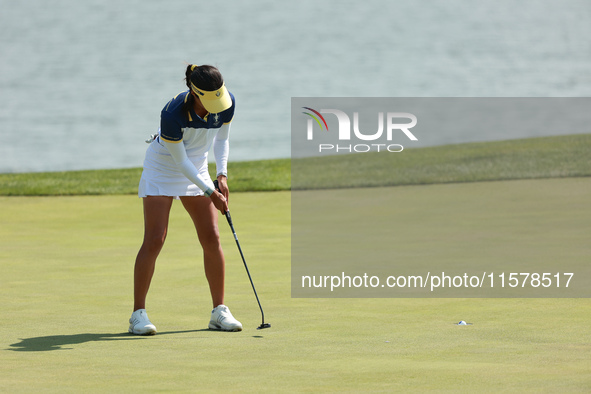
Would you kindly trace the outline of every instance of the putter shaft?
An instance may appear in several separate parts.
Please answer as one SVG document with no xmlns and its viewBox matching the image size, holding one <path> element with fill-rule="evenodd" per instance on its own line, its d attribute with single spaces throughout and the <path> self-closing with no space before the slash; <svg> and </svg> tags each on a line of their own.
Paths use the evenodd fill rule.
<svg viewBox="0 0 591 394">
<path fill-rule="evenodd" d="M 232 232 L 240 254 L 252 288 L 260 310 L 262 319 L 262 324 L 256 329 L 262 329 L 271 327 L 270 323 L 264 323 L 264 312 L 262 307 L 247 265 L 237 236 L 229 210 L 225 214 L 228 223 L 230 227 Z M 217 179 L 213 181 L 216 191 L 220 192 Z"/>
<path fill-rule="evenodd" d="M 225 214 L 227 220 L 233 234 L 235 240 L 243 262 L 246 271 L 258 304 L 259 308 L 261 312 L 262 319 L 262 323 L 259 329 L 267 328 L 270 327 L 270 324 L 264 322 L 264 312 L 262 307 L 251 276 L 244 257 L 236 232 L 234 228 L 231 216 L 229 210 Z"/>
</svg>

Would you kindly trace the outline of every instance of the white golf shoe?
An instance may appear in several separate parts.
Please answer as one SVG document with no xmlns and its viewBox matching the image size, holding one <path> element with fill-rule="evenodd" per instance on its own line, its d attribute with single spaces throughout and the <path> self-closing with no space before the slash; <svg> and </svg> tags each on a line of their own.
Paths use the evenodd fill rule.
<svg viewBox="0 0 591 394">
<path fill-rule="evenodd" d="M 148 317 L 147 313 L 145 309 L 138 309 L 132 313 L 131 317 L 129 320 L 130 325 L 129 328 L 129 333 L 140 335 L 153 335 L 157 333 L 156 327 L 152 324 Z"/>
<path fill-rule="evenodd" d="M 212 310 L 211 318 L 208 327 L 213 330 L 230 331 L 242 331 L 242 324 L 234 318 L 230 311 L 228 307 L 224 305 L 220 305 Z"/>
</svg>

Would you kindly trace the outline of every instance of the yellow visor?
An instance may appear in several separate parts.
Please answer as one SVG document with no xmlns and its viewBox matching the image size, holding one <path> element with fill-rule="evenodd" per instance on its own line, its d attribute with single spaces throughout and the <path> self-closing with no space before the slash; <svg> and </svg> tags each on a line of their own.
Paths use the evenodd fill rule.
<svg viewBox="0 0 591 394">
<path fill-rule="evenodd" d="M 206 110 L 210 113 L 220 113 L 226 110 L 232 106 L 232 101 L 230 95 L 227 90 L 224 83 L 222 87 L 214 91 L 206 91 L 198 88 L 191 82 L 191 88 L 194 93 L 200 98 L 201 102 Z"/>
</svg>

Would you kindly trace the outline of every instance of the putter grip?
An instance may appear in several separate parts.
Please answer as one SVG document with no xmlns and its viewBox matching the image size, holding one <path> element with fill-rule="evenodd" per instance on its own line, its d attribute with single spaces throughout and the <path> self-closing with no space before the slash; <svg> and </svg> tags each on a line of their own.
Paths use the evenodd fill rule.
<svg viewBox="0 0 591 394">
<path fill-rule="evenodd" d="M 232 218 L 231 218 L 229 210 L 227 211 L 226 211 L 225 215 L 230 226 L 233 230 L 233 225 Z M 221 193 L 221 191 L 219 188 L 219 184 L 217 179 L 213 181 L 215 189 L 219 192 Z"/>
<path fill-rule="evenodd" d="M 233 224 L 231 216 L 229 211 L 230 210 L 226 211 L 225 215 L 229 224 L 232 229 L 233 229 Z"/>
</svg>

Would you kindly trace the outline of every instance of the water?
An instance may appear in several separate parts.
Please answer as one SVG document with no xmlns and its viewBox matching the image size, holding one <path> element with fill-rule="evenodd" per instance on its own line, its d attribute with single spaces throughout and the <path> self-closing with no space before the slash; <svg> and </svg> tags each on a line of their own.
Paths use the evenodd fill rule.
<svg viewBox="0 0 591 394">
<path fill-rule="evenodd" d="M 366 97 L 585 97 L 591 94 L 591 3 L 586 0 L 488 0 L 368 1 L 306 0 L 293 2 L 228 0 L 224 2 L 180 0 L 166 2 L 151 0 L 32 0 L 22 1 L 0 0 L 0 172 L 50 171 L 141 166 L 146 146 L 144 139 L 158 128 L 160 108 L 183 88 L 186 62 L 218 65 L 229 88 L 237 98 L 237 113 L 232 127 L 230 160 L 290 157 L 290 97 Z M 481 140 L 496 139 L 494 135 L 481 135 Z"/>
</svg>

